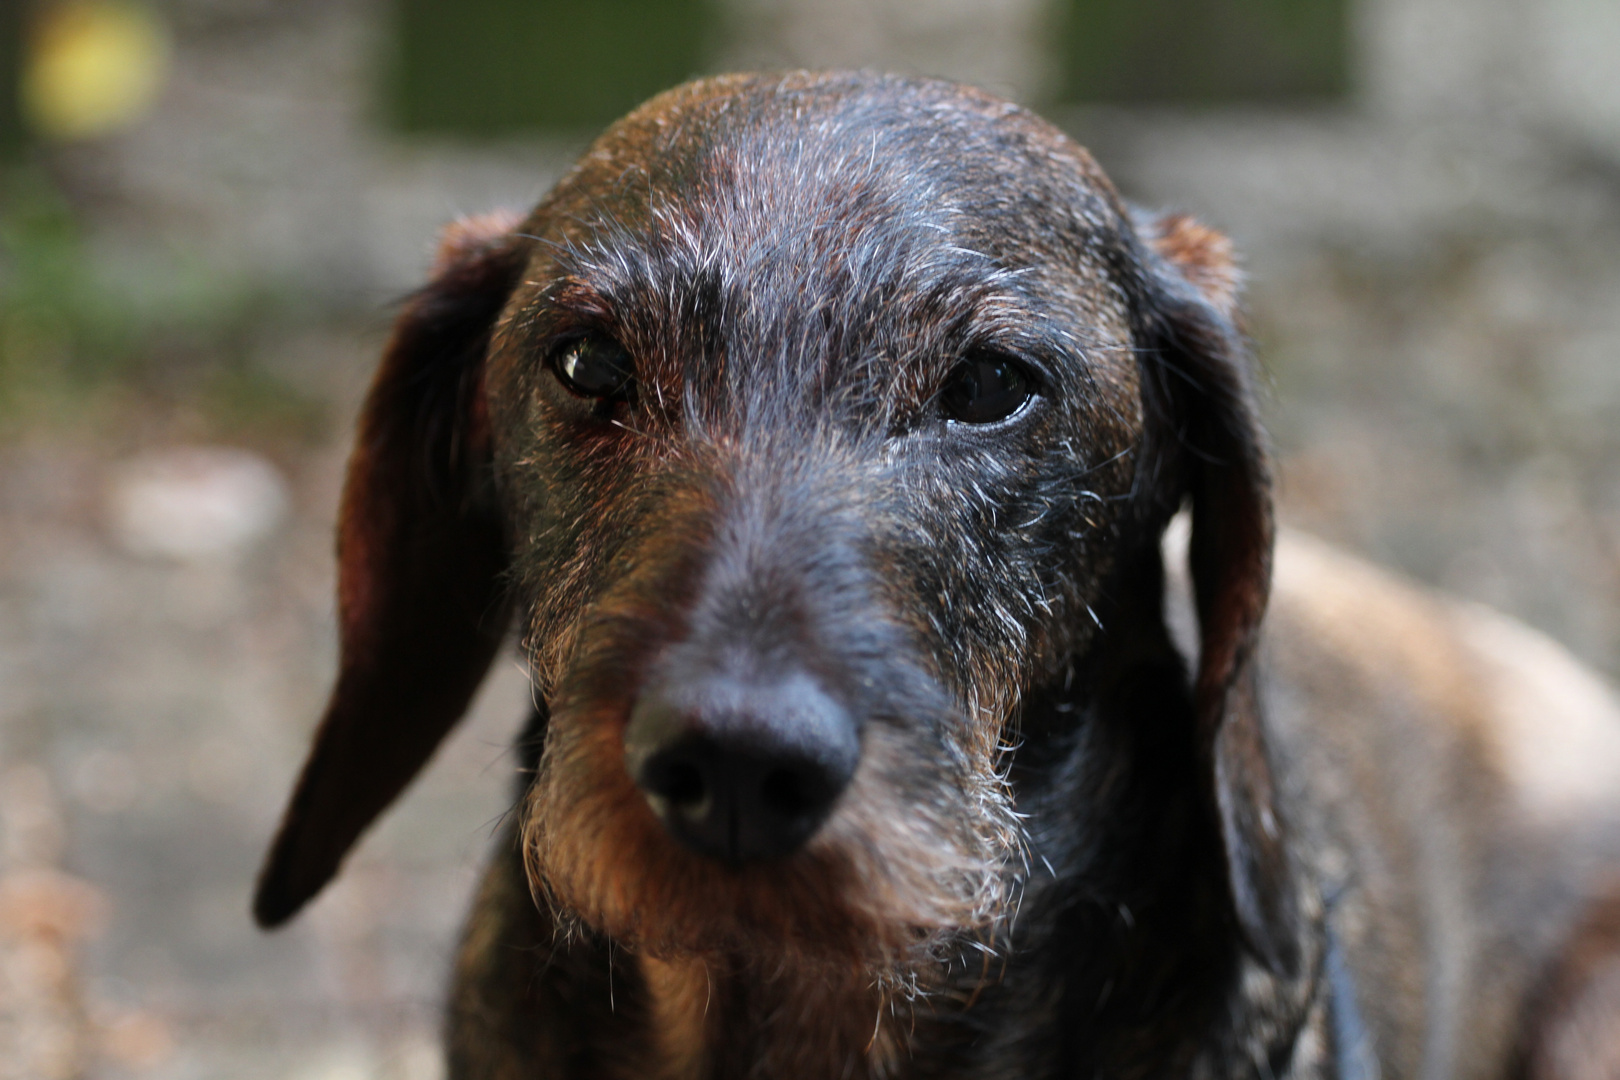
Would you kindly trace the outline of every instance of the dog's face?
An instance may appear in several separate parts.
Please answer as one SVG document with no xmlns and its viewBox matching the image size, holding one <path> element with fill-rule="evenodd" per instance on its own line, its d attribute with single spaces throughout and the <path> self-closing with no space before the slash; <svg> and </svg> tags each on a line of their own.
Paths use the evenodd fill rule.
<svg viewBox="0 0 1620 1080">
<path fill-rule="evenodd" d="M 1250 740 L 1224 738 L 1262 602 L 1270 532 L 1262 465 L 1231 313 L 1231 269 L 1222 240 L 1180 218 L 1136 223 L 1086 153 L 1030 114 L 961 87 L 859 76 L 714 79 L 663 95 L 612 128 L 521 226 L 478 225 L 451 236 L 436 282 L 406 311 L 372 397 L 346 496 L 342 543 L 345 659 L 338 692 L 261 888 L 260 918 L 279 922 L 328 878 L 353 837 L 404 783 L 463 708 L 514 610 L 549 721 L 523 824 L 532 879 L 559 912 L 636 948 L 893 958 L 950 931 L 981 931 L 1002 913 L 1025 861 L 1007 762 L 1024 697 L 1069 679 L 1077 661 L 1119 646 L 1109 628 L 1137 616 L 1121 598 L 1175 507 L 1191 497 L 1203 640 L 1197 702 L 1211 761 L 1236 744 L 1209 781 L 1226 828 L 1240 918 L 1260 920 L 1268 845 L 1249 820 L 1270 795 Z"/>
<path fill-rule="evenodd" d="M 743 940 L 872 940 L 879 931 L 975 925 L 992 910 L 1017 833 L 998 768 L 1004 725 L 1022 691 L 1088 635 L 1128 500 L 1140 402 L 1128 311 L 1105 262 L 1120 216 L 1088 160 L 1072 149 L 1062 170 L 1031 167 L 1046 147 L 1029 125 L 988 123 L 1000 106 L 975 96 L 881 98 L 825 86 L 791 91 L 710 86 L 653 104 L 609 134 L 522 229 L 539 240 L 493 335 L 487 379 L 496 462 L 537 679 L 551 707 L 551 731 L 528 811 L 534 871 L 566 908 L 620 939 L 681 948 Z M 923 148 L 948 137 L 954 153 L 937 161 Z M 793 117 L 808 106 L 822 117 L 810 128 Z M 1029 180 L 1008 204 L 1009 175 Z"/>
</svg>

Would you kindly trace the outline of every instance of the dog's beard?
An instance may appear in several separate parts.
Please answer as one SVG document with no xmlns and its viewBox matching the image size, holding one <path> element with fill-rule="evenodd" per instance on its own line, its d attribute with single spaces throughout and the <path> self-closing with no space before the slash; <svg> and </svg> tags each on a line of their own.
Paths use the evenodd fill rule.
<svg viewBox="0 0 1620 1080">
<path fill-rule="evenodd" d="M 926 971 L 966 938 L 987 944 L 1008 912 L 1023 870 L 1021 833 L 996 762 L 922 746 L 914 735 L 874 722 L 864 735 L 861 765 L 833 814 L 802 850 L 781 860 L 729 868 L 683 848 L 658 821 L 623 766 L 622 708 L 565 711 L 554 716 L 538 775 L 525 807 L 524 848 L 531 881 L 562 927 L 590 928 L 626 947 L 658 956 L 700 953 L 752 959 L 766 964 L 859 967 L 879 982 L 926 990 Z M 942 774 L 941 756 L 955 760 L 955 774 Z"/>
</svg>

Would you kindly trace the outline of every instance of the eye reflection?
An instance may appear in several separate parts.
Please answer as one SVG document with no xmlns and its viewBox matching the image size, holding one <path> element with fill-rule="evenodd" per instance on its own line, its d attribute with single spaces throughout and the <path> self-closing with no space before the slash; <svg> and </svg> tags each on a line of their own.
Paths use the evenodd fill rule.
<svg viewBox="0 0 1620 1080">
<path fill-rule="evenodd" d="M 616 400 L 628 398 L 634 386 L 634 362 L 627 349 L 615 339 L 602 334 L 594 334 L 565 344 L 555 356 L 552 366 L 561 382 L 570 390 L 585 397 Z"/>
</svg>

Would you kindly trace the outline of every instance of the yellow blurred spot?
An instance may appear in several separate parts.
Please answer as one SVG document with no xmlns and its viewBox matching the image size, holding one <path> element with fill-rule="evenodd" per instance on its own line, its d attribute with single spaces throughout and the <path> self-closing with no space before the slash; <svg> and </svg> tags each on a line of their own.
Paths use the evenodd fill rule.
<svg viewBox="0 0 1620 1080">
<path fill-rule="evenodd" d="M 120 0 L 73 0 L 46 5 L 35 23 L 23 70 L 22 103 L 25 119 L 38 134 L 53 139 L 81 139 L 106 134 L 138 119 L 156 99 L 168 67 L 169 41 L 164 26 L 149 8 Z"/>
</svg>

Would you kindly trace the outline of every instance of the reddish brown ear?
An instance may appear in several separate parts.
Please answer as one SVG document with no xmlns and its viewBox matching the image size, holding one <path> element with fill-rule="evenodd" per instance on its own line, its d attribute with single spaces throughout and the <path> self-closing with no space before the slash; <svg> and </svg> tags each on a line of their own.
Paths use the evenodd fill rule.
<svg viewBox="0 0 1620 1080">
<path fill-rule="evenodd" d="M 337 684 L 259 879 L 253 914 L 263 927 L 285 922 L 326 884 L 357 837 L 412 779 L 466 708 L 508 629 L 510 609 L 502 584 L 507 549 L 489 492 L 489 431 L 482 393 L 483 362 L 493 323 L 521 273 L 525 252 L 506 219 L 481 219 L 451 228 L 442 247 L 434 281 L 405 304 L 363 410 L 342 502 L 338 536 L 341 657 Z"/>
<path fill-rule="evenodd" d="M 1241 280 L 1232 243 L 1226 236 L 1186 215 L 1170 213 L 1146 219 L 1146 236 L 1154 251 L 1174 268 L 1177 274 L 1195 289 L 1199 296 L 1229 322 L 1236 321 Z"/>
<path fill-rule="evenodd" d="M 1269 592 L 1274 531 L 1268 457 L 1255 403 L 1252 360 L 1236 322 L 1238 278 L 1227 239 L 1181 215 L 1138 219 L 1138 228 L 1150 247 L 1151 334 L 1158 343 L 1159 368 L 1148 381 L 1158 393 L 1177 445 L 1167 449 L 1191 503 L 1192 521 L 1189 562 L 1201 632 L 1194 699 L 1213 805 L 1220 821 L 1235 913 L 1252 948 L 1275 972 L 1291 971 L 1296 962 L 1297 903 L 1262 728 L 1253 659 Z"/>
</svg>

